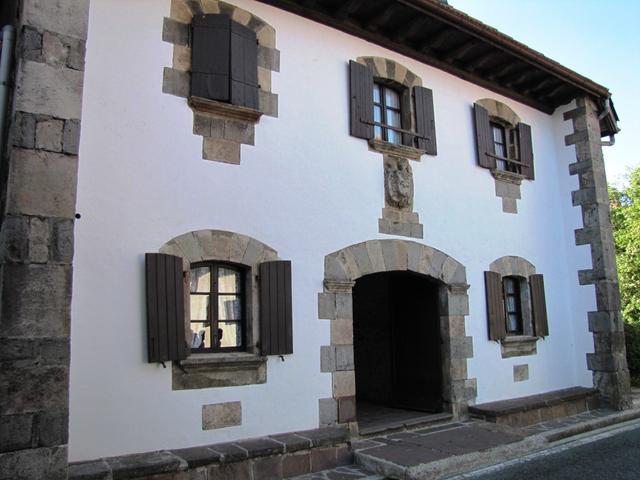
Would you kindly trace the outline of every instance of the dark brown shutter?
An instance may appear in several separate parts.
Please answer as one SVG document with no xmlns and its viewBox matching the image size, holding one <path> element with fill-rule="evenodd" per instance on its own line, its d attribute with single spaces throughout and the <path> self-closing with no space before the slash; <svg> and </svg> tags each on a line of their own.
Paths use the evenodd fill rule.
<svg viewBox="0 0 640 480">
<path fill-rule="evenodd" d="M 192 57 L 191 80 L 191 95 L 231 103 L 235 105 L 258 109 L 257 54 L 257 40 L 256 33 L 244 26 L 231 20 L 229 16 L 221 14 L 207 14 L 205 15 L 194 15 L 192 23 Z"/>
<path fill-rule="evenodd" d="M 517 127 L 520 158 L 518 159 L 525 165 L 522 165 L 522 174 L 529 179 L 534 180 L 534 170 L 533 155 L 532 142 L 531 127 L 528 125 L 520 122 Z"/>
<path fill-rule="evenodd" d="M 230 102 L 235 105 L 258 109 L 257 49 L 257 37 L 255 32 L 237 22 L 231 21 L 231 52 L 230 83 L 231 97 Z"/>
<path fill-rule="evenodd" d="M 147 306 L 148 358 L 149 363 L 186 359 L 184 304 L 182 258 L 170 255 L 154 253 L 147 253 L 145 256 L 146 274 Z"/>
<path fill-rule="evenodd" d="M 543 274 L 534 274 L 529 277 L 531 297 L 533 322 L 534 322 L 535 337 L 544 337 L 549 335 L 544 284 Z"/>
<path fill-rule="evenodd" d="M 498 273 L 489 271 L 485 271 L 485 279 L 488 325 L 488 331 L 489 339 L 498 341 L 506 337 L 506 323 L 503 297 L 502 276 Z"/>
<path fill-rule="evenodd" d="M 261 351 L 263 355 L 281 355 L 293 353 L 292 336 L 291 269 L 291 261 L 272 261 L 261 263 L 259 268 L 260 290 L 260 335 Z"/>
<path fill-rule="evenodd" d="M 474 113 L 477 151 L 478 159 L 478 163 L 481 167 L 493 169 L 496 168 L 496 159 L 492 156 L 487 154 L 495 154 L 495 150 L 493 141 L 488 112 L 484 107 L 476 103 L 474 106 Z"/>
<path fill-rule="evenodd" d="M 191 78 L 191 95 L 226 102 L 230 101 L 230 62 L 231 40 L 231 19 L 225 15 L 208 14 L 206 15 L 194 15 L 192 22 L 192 55 Z"/>
<path fill-rule="evenodd" d="M 349 64 L 350 88 L 350 134 L 355 137 L 366 139 L 372 139 L 374 136 L 374 128 L 372 124 L 365 122 L 373 122 L 373 76 L 370 70 L 365 66 L 351 60 Z"/>
<path fill-rule="evenodd" d="M 417 145 L 419 149 L 425 150 L 427 154 L 433 155 L 437 155 L 435 120 L 433 98 L 433 94 L 432 90 L 427 88 L 416 86 L 414 89 L 414 97 L 416 117 L 416 133 L 427 139 L 418 137 L 417 141 Z"/>
</svg>

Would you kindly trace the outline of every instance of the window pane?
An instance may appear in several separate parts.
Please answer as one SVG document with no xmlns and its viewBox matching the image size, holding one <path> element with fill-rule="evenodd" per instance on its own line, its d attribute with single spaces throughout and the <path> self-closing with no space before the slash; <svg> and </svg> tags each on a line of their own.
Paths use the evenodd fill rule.
<svg viewBox="0 0 640 480">
<path fill-rule="evenodd" d="M 515 332 L 519 330 L 518 325 L 518 319 L 516 315 L 514 314 L 509 314 L 508 319 L 507 326 L 507 330 L 511 332 Z"/>
<path fill-rule="evenodd" d="M 191 343 L 191 348 L 210 348 L 212 345 L 211 332 L 211 328 L 208 323 L 198 322 L 192 322 L 190 326 L 192 334 Z"/>
<path fill-rule="evenodd" d="M 240 272 L 236 270 L 228 268 L 220 267 L 218 269 L 218 292 L 225 293 L 239 293 L 241 288 L 240 281 Z"/>
<path fill-rule="evenodd" d="M 508 294 L 511 294 L 515 293 L 515 284 L 514 280 L 510 278 L 506 278 L 504 281 L 505 289 Z"/>
<path fill-rule="evenodd" d="M 391 110 L 387 110 L 387 124 L 391 125 L 392 126 L 401 127 L 401 117 L 400 112 L 398 112 Z"/>
<path fill-rule="evenodd" d="M 375 126 L 374 129 L 374 135 L 376 139 L 382 139 L 382 131 L 381 127 Z"/>
<path fill-rule="evenodd" d="M 206 320 L 210 317 L 208 316 L 210 301 L 210 295 L 190 295 L 190 310 L 191 320 Z"/>
<path fill-rule="evenodd" d="M 242 344 L 242 330 L 240 322 L 218 322 L 218 329 L 219 347 L 240 347 Z"/>
<path fill-rule="evenodd" d="M 516 298 L 513 296 L 508 296 L 507 299 L 507 311 L 511 313 L 512 312 L 516 312 Z"/>
<path fill-rule="evenodd" d="M 382 122 L 382 111 L 380 106 L 374 106 L 374 121 L 377 122 Z"/>
<path fill-rule="evenodd" d="M 210 271 L 209 267 L 199 267 L 190 269 L 190 292 L 209 292 L 210 288 Z"/>
<path fill-rule="evenodd" d="M 220 321 L 227 320 L 237 320 L 241 319 L 241 305 L 240 298 L 234 295 L 219 295 L 218 300 L 218 318 Z"/>
<path fill-rule="evenodd" d="M 381 103 L 380 88 L 381 87 L 377 84 L 374 84 L 373 91 L 373 99 L 375 103 Z"/>
<path fill-rule="evenodd" d="M 502 144 L 503 142 L 502 128 L 497 126 L 492 126 L 492 128 L 493 138 L 494 142 Z"/>
<path fill-rule="evenodd" d="M 400 97 L 398 93 L 391 89 L 387 88 L 384 90 L 385 96 L 385 106 L 400 109 Z"/>
<path fill-rule="evenodd" d="M 388 130 L 388 141 L 391 143 L 400 144 L 402 143 L 401 134 L 397 132 L 390 130 Z"/>
</svg>

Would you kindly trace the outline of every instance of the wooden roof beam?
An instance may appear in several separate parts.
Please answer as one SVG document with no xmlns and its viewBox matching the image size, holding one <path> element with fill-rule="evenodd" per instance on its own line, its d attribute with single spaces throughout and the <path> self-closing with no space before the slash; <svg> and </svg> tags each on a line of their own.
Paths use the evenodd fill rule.
<svg viewBox="0 0 640 480">
<path fill-rule="evenodd" d="M 444 60 L 448 62 L 456 61 L 465 56 L 469 52 L 480 44 L 474 40 L 465 42 L 458 46 L 448 51 L 444 52 Z"/>
<path fill-rule="evenodd" d="M 479 57 L 475 61 L 469 62 L 466 66 L 466 71 L 474 72 L 484 67 L 489 62 L 499 56 L 503 54 L 503 52 L 498 51 L 494 51 L 485 54 Z"/>
<path fill-rule="evenodd" d="M 426 19 L 422 17 L 419 17 L 412 20 L 408 27 L 403 26 L 397 29 L 391 36 L 391 37 L 394 42 L 401 43 L 415 35 L 428 23 Z"/>
<path fill-rule="evenodd" d="M 364 2 L 364 0 L 349 0 L 345 2 L 333 12 L 333 16 L 339 20 L 343 20 L 350 16 L 353 12 L 357 10 Z"/>
<path fill-rule="evenodd" d="M 396 11 L 397 11 L 398 5 L 394 3 L 392 3 L 385 8 L 380 14 L 376 15 L 368 22 L 368 26 L 369 30 L 375 32 L 379 30 L 382 25 L 389 21 Z"/>
</svg>

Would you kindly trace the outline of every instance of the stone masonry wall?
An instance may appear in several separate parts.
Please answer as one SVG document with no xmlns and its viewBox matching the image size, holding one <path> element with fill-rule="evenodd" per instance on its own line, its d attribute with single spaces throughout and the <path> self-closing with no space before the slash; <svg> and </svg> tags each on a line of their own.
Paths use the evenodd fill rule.
<svg viewBox="0 0 640 480">
<path fill-rule="evenodd" d="M 0 271 L 1 293 L 0 329 L 0 479 L 67 479 L 68 385 L 70 354 L 70 307 L 72 284 L 73 239 L 84 62 L 89 0 L 23 0 L 20 5 L 16 37 L 13 95 L 8 121 L 8 141 L 3 164 L 8 172 L 2 207 L 2 224 L 0 234 Z"/>
<path fill-rule="evenodd" d="M 564 114 L 564 120 L 572 120 L 574 132 L 564 138 L 566 145 L 575 145 L 577 162 L 569 165 L 570 174 L 579 176 L 580 189 L 572 192 L 573 205 L 582 208 L 583 228 L 575 230 L 576 245 L 590 245 L 593 268 L 578 271 L 580 285 L 593 285 L 595 290 L 597 310 L 588 314 L 589 328 L 594 338 L 594 353 L 587 354 L 587 366 L 593 373 L 593 382 L 605 401 L 615 408 L 624 409 L 630 406 L 630 382 L 626 359 L 623 319 L 620 310 L 620 299 L 612 228 L 598 114 L 598 108 L 594 101 L 588 98 L 577 98 L 577 108 Z"/>
</svg>

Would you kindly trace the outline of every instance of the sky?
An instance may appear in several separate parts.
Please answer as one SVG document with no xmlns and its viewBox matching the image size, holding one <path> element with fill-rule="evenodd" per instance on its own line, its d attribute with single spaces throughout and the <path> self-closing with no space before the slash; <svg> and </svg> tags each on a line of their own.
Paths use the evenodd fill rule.
<svg viewBox="0 0 640 480">
<path fill-rule="evenodd" d="M 449 0 L 450 5 L 491 26 L 584 76 L 606 87 L 611 91 L 616 110 L 620 118 L 619 126 L 622 130 L 615 138 L 616 144 L 612 147 L 603 147 L 608 180 L 612 183 L 620 183 L 627 169 L 640 166 L 640 0 Z"/>
</svg>

